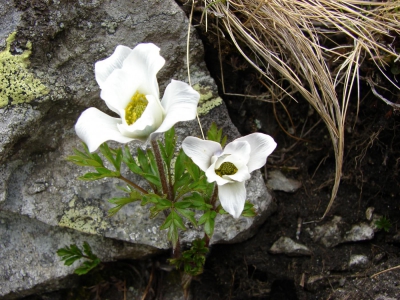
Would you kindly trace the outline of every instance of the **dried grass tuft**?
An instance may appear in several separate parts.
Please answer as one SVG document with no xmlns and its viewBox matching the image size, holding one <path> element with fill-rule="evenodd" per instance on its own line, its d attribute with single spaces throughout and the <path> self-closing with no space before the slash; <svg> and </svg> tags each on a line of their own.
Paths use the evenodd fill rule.
<svg viewBox="0 0 400 300">
<path fill-rule="evenodd" d="M 212 14 L 217 21 L 218 31 L 227 32 L 238 50 L 243 56 L 268 82 L 284 91 L 277 100 L 281 101 L 284 97 L 292 97 L 293 92 L 299 92 L 318 113 L 328 128 L 334 149 L 336 161 L 335 181 L 330 200 L 322 219 L 327 215 L 337 194 L 342 171 L 344 144 L 344 130 L 346 114 L 350 98 L 350 91 L 357 87 L 360 79 L 358 73 L 359 67 L 364 59 L 372 59 L 378 69 L 383 71 L 388 57 L 400 58 L 385 40 L 393 40 L 393 35 L 400 35 L 400 0 L 382 2 L 372 1 L 337 0 L 203 0 L 205 16 Z M 335 44 L 335 38 L 339 35 L 343 36 L 348 43 Z M 285 81 L 290 83 L 290 88 L 284 90 L 280 84 Z M 331 44 L 329 48 L 325 47 L 319 42 L 324 38 L 324 45 Z M 394 87 L 399 88 L 393 81 Z"/>
</svg>

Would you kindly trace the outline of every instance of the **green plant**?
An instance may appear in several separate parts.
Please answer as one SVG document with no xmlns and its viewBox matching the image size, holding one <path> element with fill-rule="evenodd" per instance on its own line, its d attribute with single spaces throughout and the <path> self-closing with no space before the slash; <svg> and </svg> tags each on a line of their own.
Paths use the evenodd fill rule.
<svg viewBox="0 0 400 300">
<path fill-rule="evenodd" d="M 80 259 L 86 259 L 81 266 L 75 269 L 75 273 L 79 275 L 87 274 L 91 270 L 93 269 L 101 263 L 100 259 L 92 252 L 90 245 L 86 241 L 83 244 L 83 254 L 81 249 L 78 248 L 76 244 L 72 244 L 68 247 L 62 248 L 57 251 L 57 253 L 61 258 L 62 261 L 64 261 L 64 265 L 69 266 L 73 264 L 76 261 Z"/>
<path fill-rule="evenodd" d="M 375 226 L 376 225 L 378 229 L 382 229 L 386 232 L 390 232 L 389 231 L 392 226 L 392 224 L 390 220 L 390 219 L 387 218 L 383 216 L 375 222 Z"/>
</svg>

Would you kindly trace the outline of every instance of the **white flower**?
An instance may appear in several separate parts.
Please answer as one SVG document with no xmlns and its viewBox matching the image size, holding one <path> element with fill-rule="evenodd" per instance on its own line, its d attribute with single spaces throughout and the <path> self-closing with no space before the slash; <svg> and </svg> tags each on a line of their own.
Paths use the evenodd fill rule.
<svg viewBox="0 0 400 300">
<path fill-rule="evenodd" d="M 267 158 L 273 151 L 277 145 L 271 136 L 260 133 L 255 133 L 239 138 L 228 144 L 223 150 L 219 143 L 212 141 L 204 140 L 194 137 L 187 137 L 183 142 L 182 147 L 184 151 L 200 169 L 204 171 L 209 182 L 216 182 L 218 186 L 218 194 L 222 207 L 235 218 L 239 217 L 243 211 L 246 198 L 245 180 L 249 180 L 251 172 L 263 166 L 266 162 Z"/>
<path fill-rule="evenodd" d="M 91 153 L 106 141 L 112 140 L 122 143 L 126 143 L 133 140 L 139 140 L 143 142 L 149 139 L 153 139 L 159 134 L 168 130 L 177 122 L 195 119 L 199 94 L 184 82 L 172 80 L 166 89 L 161 103 L 159 99 L 159 90 L 156 75 L 166 61 L 159 54 L 160 49 L 152 43 L 147 44 L 140 44 L 133 49 L 119 45 L 110 57 L 95 64 L 95 77 L 101 89 L 101 97 L 109 108 L 121 117 L 114 118 L 95 108 L 89 108 L 82 113 L 75 126 L 76 133 L 87 145 Z"/>
</svg>

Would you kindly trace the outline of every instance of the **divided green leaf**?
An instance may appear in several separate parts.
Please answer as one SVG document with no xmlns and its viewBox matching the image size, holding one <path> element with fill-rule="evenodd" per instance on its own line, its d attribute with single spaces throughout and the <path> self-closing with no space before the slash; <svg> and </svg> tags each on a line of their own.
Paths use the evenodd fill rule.
<svg viewBox="0 0 400 300">
<path fill-rule="evenodd" d="M 241 215 L 241 216 L 246 217 L 255 217 L 257 215 L 253 204 L 248 201 L 246 201 L 245 204 L 243 211 Z"/>
<path fill-rule="evenodd" d="M 116 206 L 108 210 L 108 216 L 110 217 L 116 214 L 121 208 L 127 204 L 134 202 L 139 201 L 142 199 L 142 195 L 138 192 L 137 191 L 133 191 L 130 193 L 130 197 L 112 198 L 108 200 L 108 202 L 116 205 Z"/>
<path fill-rule="evenodd" d="M 213 122 L 209 129 L 207 133 L 207 136 L 208 140 L 214 141 L 221 144 L 221 145 L 223 148 L 226 143 L 227 137 L 226 135 L 222 137 L 222 128 L 218 130 L 217 126 L 215 122 Z"/>
<path fill-rule="evenodd" d="M 90 245 L 86 241 L 83 244 L 83 249 L 84 255 L 82 252 L 75 244 L 72 244 L 68 247 L 62 248 L 57 251 L 57 253 L 61 258 L 62 261 L 64 261 L 64 265 L 70 266 L 76 261 L 82 258 L 88 259 L 82 265 L 75 270 L 75 274 L 82 275 L 87 273 L 94 268 L 101 262 L 99 258 L 92 252 Z"/>
<path fill-rule="evenodd" d="M 200 225 L 204 224 L 204 229 L 206 234 L 210 237 L 213 235 L 215 223 L 216 212 L 212 210 L 209 210 L 204 213 L 202 217 L 198 220 L 198 224 Z"/>
</svg>

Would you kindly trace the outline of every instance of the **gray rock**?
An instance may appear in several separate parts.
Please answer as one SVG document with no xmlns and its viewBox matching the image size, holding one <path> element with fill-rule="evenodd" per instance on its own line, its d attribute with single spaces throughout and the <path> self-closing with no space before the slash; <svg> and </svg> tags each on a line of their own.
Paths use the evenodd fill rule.
<svg viewBox="0 0 400 300">
<path fill-rule="evenodd" d="M 366 219 L 369 221 L 371 221 L 373 216 L 373 213 L 375 209 L 374 207 L 368 207 L 366 211 Z"/>
<path fill-rule="evenodd" d="M 312 254 L 312 253 L 309 249 L 309 248 L 302 244 L 294 242 L 293 240 L 287 237 L 281 237 L 273 244 L 269 251 L 270 253 L 275 254 L 285 254 L 289 256 L 308 256 Z"/>
<path fill-rule="evenodd" d="M 282 172 L 276 170 L 268 173 L 267 187 L 273 190 L 282 191 L 286 192 L 293 193 L 302 186 L 301 182 L 293 179 L 289 179 L 284 176 Z"/>
<path fill-rule="evenodd" d="M 320 226 L 315 227 L 314 230 L 308 230 L 314 242 L 319 242 L 326 247 L 334 247 L 342 242 L 342 237 L 343 231 L 342 226 L 343 222 L 341 217 L 335 215 L 332 220 Z"/>
<path fill-rule="evenodd" d="M 154 254 L 156 249 L 166 249 L 170 247 L 164 231 L 158 232 L 163 220 L 162 215 L 150 220 L 147 209 L 137 204 L 126 206 L 113 218 L 106 218 L 107 210 L 112 207 L 106 200 L 122 195 L 114 186 L 122 183 L 115 180 L 103 180 L 96 182 L 82 182 L 75 179 L 88 170 L 66 162 L 65 157 L 72 154 L 72 149 L 81 145 L 72 127 L 80 113 L 87 107 L 94 106 L 106 112 L 107 108 L 99 96 L 99 89 L 95 81 L 93 67 L 95 62 L 110 55 L 119 43 L 131 47 L 141 42 L 153 42 L 161 48 L 161 54 L 166 60 L 166 65 L 158 75 L 161 94 L 171 79 L 187 81 L 186 59 L 187 18 L 173 0 L 129 1 L 80 1 L 70 5 L 57 1 L 28 1 L 14 4 L 10 0 L 3 5 L 0 14 L 0 54 L 4 63 L 1 75 L 9 79 L 15 93 L 10 97 L 0 88 L 0 207 L 4 220 L 0 233 L 0 241 L 10 240 L 7 245 L 1 245 L 0 260 L 10 263 L 3 264 L 4 272 L 0 272 L 0 297 L 18 292 L 22 296 L 45 287 L 50 290 L 60 286 L 60 279 L 73 272 L 73 268 L 65 268 L 55 255 L 56 250 L 65 244 L 87 240 L 93 243 L 94 249 L 107 259 L 117 259 L 124 255 L 114 251 L 115 243 L 122 243 L 125 253 L 132 258 Z M 202 94 L 198 110 L 203 127 L 207 129 L 214 120 L 224 130 L 230 141 L 240 135 L 231 122 L 213 81 L 206 70 L 201 41 L 192 33 L 190 45 L 191 83 Z M 212 242 L 240 242 L 251 236 L 256 228 L 274 209 L 271 198 L 266 189 L 258 170 L 247 183 L 247 197 L 256 206 L 258 214 L 256 218 L 242 218 L 235 220 L 228 215 L 218 217 Z M 178 144 L 187 135 L 201 136 L 196 120 L 177 126 Z M 191 230 L 182 234 L 182 240 L 186 242 L 199 235 L 199 231 Z M 15 43 L 8 44 L 4 41 L 16 30 Z M 28 58 L 30 46 L 29 67 L 19 65 L 23 57 Z M 130 149 L 138 148 L 139 143 L 130 143 Z M 144 183 L 132 176 L 140 186 Z M 31 82 L 26 82 L 21 78 L 31 78 Z M 8 45 L 12 50 L 14 56 L 8 50 Z"/>
<path fill-rule="evenodd" d="M 87 234 L 82 234 L 73 230 L 50 226 L 39 221 L 5 212 L 0 212 L 1 261 L 0 268 L 0 292 L 2 296 L 7 295 L 3 299 L 12 299 L 60 286 L 57 281 L 61 280 L 82 263 L 82 261 L 75 262 L 71 267 L 64 266 L 55 252 L 58 249 L 75 243 L 81 248 L 84 241 L 88 242 L 95 254 L 104 262 L 118 259 L 135 258 L 141 258 L 159 252 L 156 248 L 144 245 L 134 244 L 103 238 L 99 236 Z M 72 286 L 74 278 L 68 280 Z"/>
<path fill-rule="evenodd" d="M 365 223 L 361 223 L 359 224 L 353 225 L 351 229 L 347 232 L 346 233 L 343 240 L 345 242 L 353 242 L 369 240 L 373 239 L 374 235 L 374 229 L 367 224 Z"/>
<path fill-rule="evenodd" d="M 369 260 L 367 256 L 363 255 L 357 255 L 355 254 L 350 256 L 349 264 L 349 268 L 352 269 L 363 269 L 367 267 L 369 263 Z"/>
</svg>

